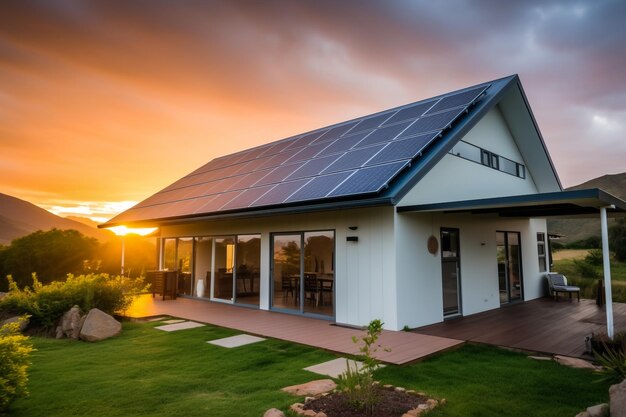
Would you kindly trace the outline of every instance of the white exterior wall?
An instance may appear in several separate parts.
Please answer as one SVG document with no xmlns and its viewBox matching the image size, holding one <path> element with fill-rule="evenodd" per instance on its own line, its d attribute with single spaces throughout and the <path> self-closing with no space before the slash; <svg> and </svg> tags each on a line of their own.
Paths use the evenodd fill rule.
<svg viewBox="0 0 626 417">
<path fill-rule="evenodd" d="M 439 240 L 441 227 L 460 229 L 461 314 L 465 316 L 500 307 L 496 247 L 496 231 L 520 232 L 521 242 L 523 289 L 524 300 L 531 300 L 545 295 L 546 289 L 544 274 L 539 272 L 536 232 L 546 232 L 546 221 L 542 219 L 509 219 L 483 215 L 426 213 L 417 214 L 407 213 L 396 214 L 397 260 L 398 327 L 417 327 L 443 321 L 443 304 L 441 258 L 440 252 L 432 256 L 427 249 L 427 239 L 432 234 Z"/>
<path fill-rule="evenodd" d="M 185 225 L 165 226 L 161 228 L 161 237 L 211 236 L 245 234 L 261 234 L 261 279 L 260 308 L 266 310 L 270 308 L 270 245 L 270 234 L 281 232 L 296 232 L 322 230 L 335 230 L 335 322 L 353 325 L 365 325 L 375 318 L 383 320 L 387 329 L 397 329 L 395 273 L 394 207 L 377 207 L 377 208 L 357 209 L 248 219 L 190 223 Z M 359 242 L 346 242 L 346 236 L 358 236 Z M 356 231 L 349 230 L 353 226 L 359 227 Z"/>
<path fill-rule="evenodd" d="M 525 179 L 520 178 L 447 153 L 431 170 L 428 174 L 417 183 L 402 199 L 398 206 L 457 201 L 485 198 L 537 193 L 538 191 L 531 174 L 527 169 Z M 462 140 L 517 162 L 525 164 L 515 142 L 497 106 L 484 116 L 477 124 Z"/>
</svg>

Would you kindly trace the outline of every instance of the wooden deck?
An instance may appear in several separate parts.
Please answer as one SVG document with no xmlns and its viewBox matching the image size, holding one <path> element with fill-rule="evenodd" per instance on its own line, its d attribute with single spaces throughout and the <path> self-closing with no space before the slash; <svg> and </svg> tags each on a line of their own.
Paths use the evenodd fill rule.
<svg viewBox="0 0 626 417">
<path fill-rule="evenodd" d="M 606 316 L 605 309 L 596 305 L 594 300 L 581 299 L 580 301 L 563 299 L 555 301 L 549 297 L 513 305 L 412 330 L 417 334 L 437 336 L 520 349 L 529 351 L 580 357 L 585 355 L 585 337 L 593 332 L 606 332 Z M 615 332 L 626 330 L 626 304 L 613 303 Z"/>
<path fill-rule="evenodd" d="M 219 303 L 183 298 L 162 301 L 149 295 L 143 295 L 138 298 L 126 314 L 135 318 L 167 315 L 239 330 L 251 334 L 280 339 L 311 346 L 343 354 L 357 354 L 356 346 L 352 341 L 352 336 L 362 336 L 364 331 L 338 326 L 329 321 L 235 306 Z M 400 365 L 424 358 L 441 351 L 460 345 L 463 341 L 444 337 L 408 332 L 384 331 L 379 340 L 382 346 L 390 349 L 389 353 L 379 349 L 377 356 L 382 362 Z"/>
</svg>

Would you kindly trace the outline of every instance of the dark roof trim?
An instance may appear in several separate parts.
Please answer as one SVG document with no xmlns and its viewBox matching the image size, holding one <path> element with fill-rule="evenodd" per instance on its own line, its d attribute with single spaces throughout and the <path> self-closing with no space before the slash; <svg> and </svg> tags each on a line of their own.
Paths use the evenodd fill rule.
<svg viewBox="0 0 626 417">
<path fill-rule="evenodd" d="M 626 202 L 600 189 L 588 189 L 502 197 L 418 205 L 397 207 L 397 213 L 416 212 L 470 212 L 474 214 L 496 213 L 503 217 L 543 217 L 593 214 L 598 212 L 600 207 L 609 207 L 608 212 L 626 214 Z"/>
<path fill-rule="evenodd" d="M 130 227 L 153 227 L 167 225 L 171 225 L 195 222 L 212 221 L 231 219 L 241 219 L 294 214 L 308 213 L 313 212 L 372 207 L 377 206 L 393 206 L 393 201 L 389 198 L 373 198 L 369 199 L 338 201 L 305 205 L 301 204 L 287 207 L 283 206 L 277 206 L 261 210 L 254 208 L 244 211 L 238 210 L 227 213 L 222 213 L 211 215 L 191 215 L 157 219 L 114 223 L 108 222 L 97 226 L 99 228 L 107 228 L 122 225 Z"/>
</svg>

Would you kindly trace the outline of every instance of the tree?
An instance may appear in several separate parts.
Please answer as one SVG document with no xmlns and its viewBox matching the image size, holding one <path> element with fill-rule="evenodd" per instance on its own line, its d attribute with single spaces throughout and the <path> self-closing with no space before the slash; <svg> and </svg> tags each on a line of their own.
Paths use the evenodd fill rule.
<svg viewBox="0 0 626 417">
<path fill-rule="evenodd" d="M 609 244 L 611 248 L 615 253 L 616 259 L 623 262 L 626 262 L 626 219 L 617 219 L 616 223 L 610 228 L 609 233 Z"/>
<path fill-rule="evenodd" d="M 75 230 L 63 230 L 54 229 L 47 231 L 38 231 L 26 236 L 13 240 L 10 245 L 0 250 L 0 290 L 6 290 L 7 284 L 5 276 L 11 274 L 20 288 L 32 284 L 32 273 L 37 273 L 38 279 L 43 283 L 48 283 L 54 280 L 62 279 L 69 273 L 78 274 L 83 272 L 85 263 L 95 263 L 96 256 L 99 243 L 95 238 L 87 237 Z"/>
</svg>

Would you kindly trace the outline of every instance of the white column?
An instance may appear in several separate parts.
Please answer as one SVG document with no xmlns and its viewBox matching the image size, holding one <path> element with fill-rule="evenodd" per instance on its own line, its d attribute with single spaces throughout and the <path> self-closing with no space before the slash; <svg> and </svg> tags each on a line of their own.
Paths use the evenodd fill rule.
<svg viewBox="0 0 626 417">
<path fill-rule="evenodd" d="M 613 313 L 612 304 L 612 290 L 611 286 L 610 263 L 609 255 L 608 234 L 606 207 L 600 208 L 601 222 L 602 246 L 603 258 L 603 264 L 604 280 L 605 292 L 607 324 L 607 334 L 611 339 L 614 335 Z"/>
</svg>

